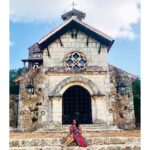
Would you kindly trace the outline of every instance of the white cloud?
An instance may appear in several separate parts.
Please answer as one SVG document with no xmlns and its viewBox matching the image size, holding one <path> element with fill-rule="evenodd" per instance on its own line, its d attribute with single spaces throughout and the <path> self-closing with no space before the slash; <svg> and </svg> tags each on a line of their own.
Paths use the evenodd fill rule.
<svg viewBox="0 0 150 150">
<path fill-rule="evenodd" d="M 136 33 L 134 32 L 133 25 L 138 23 L 140 18 L 140 11 L 138 5 L 140 3 L 139 0 L 76 0 L 75 3 L 77 3 L 76 9 L 77 9 L 81 10 L 85 12 L 87 16 L 85 20 L 88 23 L 115 38 L 127 38 L 131 40 L 136 38 Z M 54 0 L 11 0 L 10 3 L 10 20 L 16 22 L 50 22 L 55 21 L 59 19 L 63 13 L 71 9 L 72 8 L 70 4 L 72 3 L 72 0 L 58 0 L 60 1 Z"/>
</svg>

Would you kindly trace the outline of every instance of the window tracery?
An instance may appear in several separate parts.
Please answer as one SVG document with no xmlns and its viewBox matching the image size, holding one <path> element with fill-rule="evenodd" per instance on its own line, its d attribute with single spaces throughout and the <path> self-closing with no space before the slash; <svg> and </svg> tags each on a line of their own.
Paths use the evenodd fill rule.
<svg viewBox="0 0 150 150">
<path fill-rule="evenodd" d="M 76 52 L 71 52 L 73 53 L 69 54 L 65 62 L 65 64 L 68 68 L 70 70 L 77 72 L 83 70 L 86 66 L 86 62 L 87 64 L 86 59 L 82 53 Z"/>
</svg>

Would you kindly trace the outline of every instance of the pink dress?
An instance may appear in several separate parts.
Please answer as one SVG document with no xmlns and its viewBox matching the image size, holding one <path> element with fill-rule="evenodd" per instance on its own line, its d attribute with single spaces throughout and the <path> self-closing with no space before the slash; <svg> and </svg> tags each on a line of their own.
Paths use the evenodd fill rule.
<svg viewBox="0 0 150 150">
<path fill-rule="evenodd" d="M 70 128 L 70 134 L 74 136 L 73 137 L 76 143 L 81 147 L 87 147 L 88 145 L 82 136 L 83 135 L 79 132 L 82 131 L 80 125 L 79 125 L 77 129 L 75 125 L 71 125 Z"/>
</svg>

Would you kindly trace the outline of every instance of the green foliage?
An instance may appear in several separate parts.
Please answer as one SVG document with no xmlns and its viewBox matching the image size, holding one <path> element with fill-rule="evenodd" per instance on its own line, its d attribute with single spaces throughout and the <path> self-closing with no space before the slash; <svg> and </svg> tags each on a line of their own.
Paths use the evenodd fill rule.
<svg viewBox="0 0 150 150">
<path fill-rule="evenodd" d="M 20 68 L 18 69 L 14 69 L 10 70 L 9 74 L 10 82 L 10 94 L 19 94 L 19 86 L 14 83 L 14 79 L 15 79 L 19 76 L 24 72 L 25 72 L 25 68 Z"/>
<path fill-rule="evenodd" d="M 138 77 L 132 84 L 133 95 L 134 101 L 134 106 L 135 112 L 136 122 L 140 123 L 140 120 L 141 116 L 140 118 L 141 114 L 141 81 Z"/>
</svg>

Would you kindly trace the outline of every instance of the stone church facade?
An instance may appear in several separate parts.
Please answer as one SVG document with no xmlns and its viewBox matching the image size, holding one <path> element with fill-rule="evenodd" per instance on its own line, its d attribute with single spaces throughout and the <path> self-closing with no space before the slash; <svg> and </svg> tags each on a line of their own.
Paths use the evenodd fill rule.
<svg viewBox="0 0 150 150">
<path fill-rule="evenodd" d="M 119 128 L 135 128 L 135 121 L 133 100 L 132 87 L 132 76 L 126 72 L 109 64 L 108 59 L 108 54 L 114 41 L 111 37 L 85 23 L 83 20 L 85 17 L 85 13 L 74 9 L 73 10 L 62 15 L 63 22 L 60 26 L 53 30 L 29 48 L 29 57 L 22 60 L 28 70 L 14 81 L 19 84 L 19 98 L 17 106 L 17 126 L 18 130 L 34 130 L 55 124 L 56 126 L 70 124 L 73 118 L 79 119 L 81 124 L 96 124 L 110 126 L 116 126 Z"/>
</svg>

